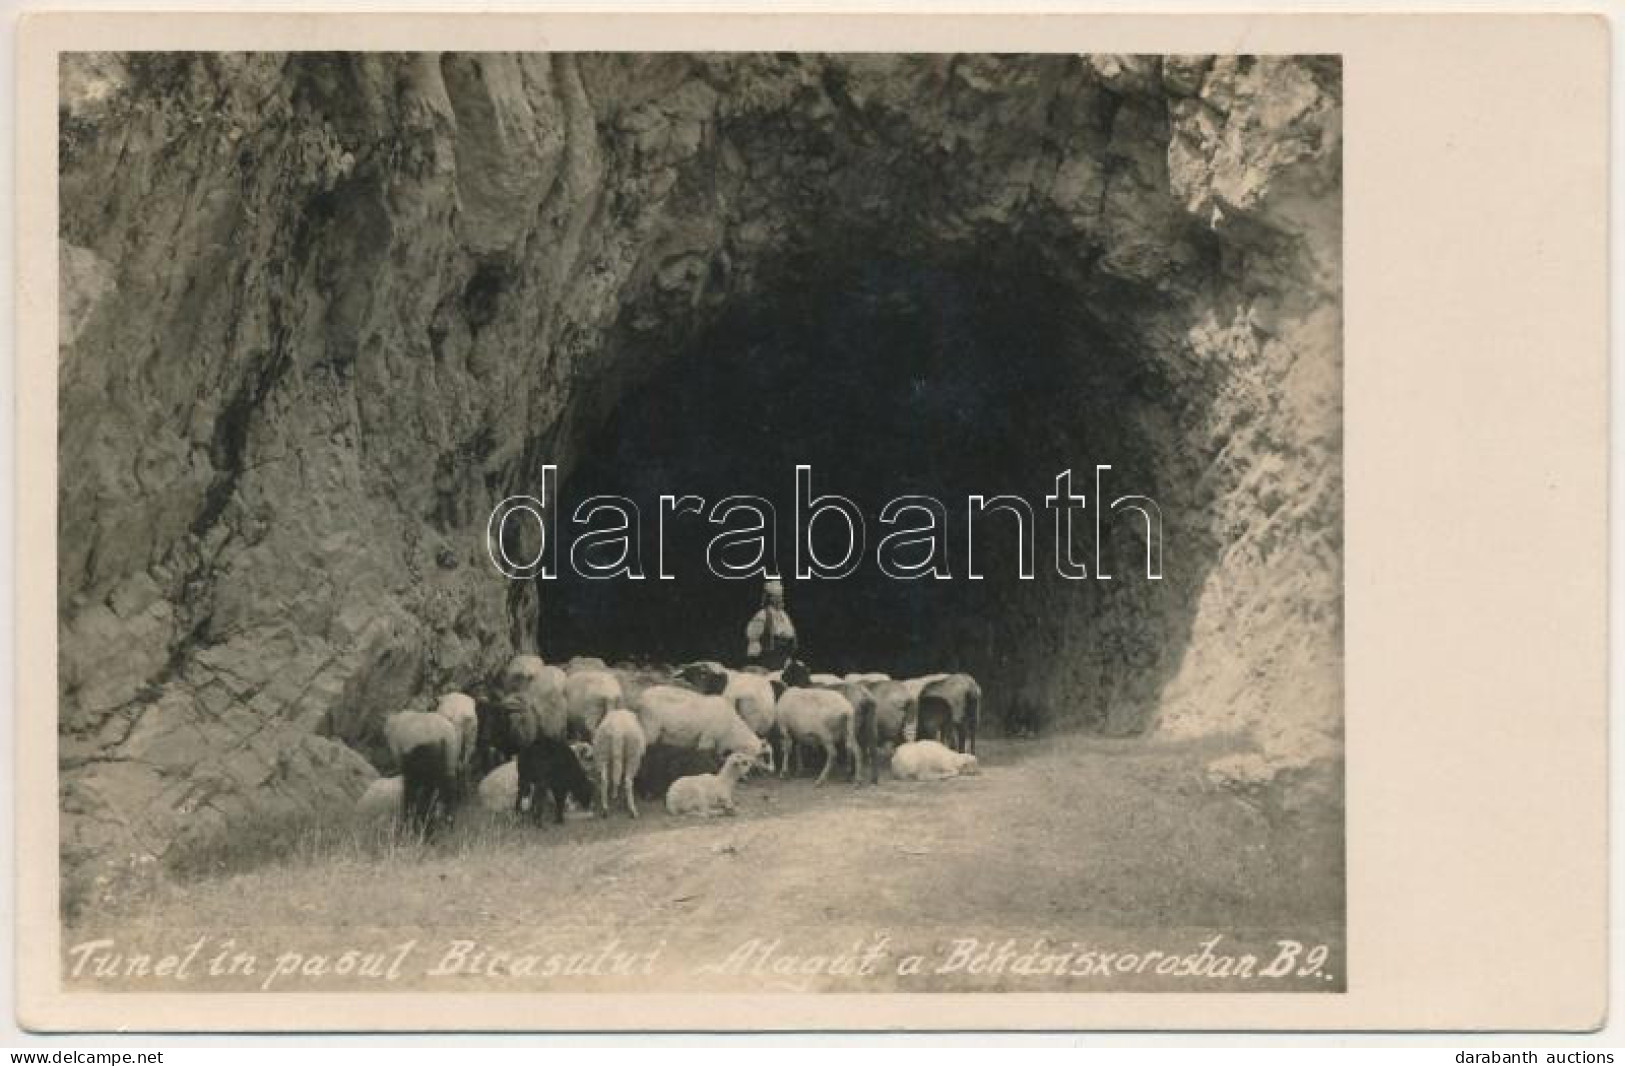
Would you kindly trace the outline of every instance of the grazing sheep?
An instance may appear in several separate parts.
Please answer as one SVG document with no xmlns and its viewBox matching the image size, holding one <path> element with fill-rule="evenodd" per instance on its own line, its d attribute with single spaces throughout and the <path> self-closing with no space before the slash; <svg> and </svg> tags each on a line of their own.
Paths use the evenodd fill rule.
<svg viewBox="0 0 1625 1066">
<path fill-rule="evenodd" d="M 740 717 L 733 707 L 721 696 L 710 696 L 674 686 L 656 685 L 646 689 L 639 695 L 634 708 L 648 745 L 661 744 L 677 748 L 713 752 L 719 757 L 742 752 L 767 767 L 772 766 L 773 752 Z"/>
<path fill-rule="evenodd" d="M 955 673 L 931 682 L 922 689 L 918 702 L 916 738 L 923 740 L 942 739 L 958 751 L 974 754 L 977 727 L 980 711 L 981 689 L 969 674 Z"/>
<path fill-rule="evenodd" d="M 915 705 L 904 684 L 890 680 L 862 683 L 861 688 L 868 696 L 868 707 L 862 701 L 854 700 L 856 715 L 855 726 L 858 748 L 868 769 L 868 777 L 871 784 L 878 783 L 878 758 L 883 747 L 895 748 L 904 743 Z"/>
<path fill-rule="evenodd" d="M 472 697 L 461 693 L 450 693 L 440 697 L 435 711 L 452 723 L 457 730 L 459 747 L 458 756 L 459 771 L 466 775 L 473 767 L 475 754 L 479 741 L 479 721 L 476 702 Z"/>
<path fill-rule="evenodd" d="M 499 705 L 483 699 L 477 699 L 475 704 L 477 723 L 475 754 L 472 768 L 474 775 L 482 778 L 489 774 L 514 753 L 503 751 L 498 741 L 504 739 L 506 731 L 506 718 L 509 712 Z"/>
<path fill-rule="evenodd" d="M 842 684 L 845 679 L 838 675 L 826 673 L 809 674 L 809 683 L 816 686 L 833 688 Z"/>
<path fill-rule="evenodd" d="M 916 780 L 937 780 L 978 773 L 977 758 L 972 754 L 955 752 L 937 742 L 927 740 L 903 744 L 892 754 L 891 767 L 893 775 L 901 779 Z"/>
<path fill-rule="evenodd" d="M 827 779 L 839 747 L 844 747 L 854 760 L 854 777 L 857 773 L 858 748 L 855 727 L 856 707 L 851 697 L 835 688 L 806 687 L 810 678 L 803 663 L 792 660 L 784 669 L 783 678 L 788 687 L 780 697 L 776 709 L 778 723 L 785 737 L 786 751 L 779 764 L 779 776 L 783 777 L 789 772 L 798 772 L 800 751 L 803 746 L 813 746 L 824 750 L 826 760 L 815 784 L 822 785 Z M 861 704 L 867 697 L 866 693 L 857 700 Z M 861 692 L 861 686 L 853 686 L 854 692 Z M 836 687 L 845 684 L 837 679 Z"/>
<path fill-rule="evenodd" d="M 877 763 L 879 732 L 877 718 L 877 703 L 867 686 L 858 682 L 847 682 L 834 689 L 848 701 L 853 710 L 853 740 L 849 747 L 852 755 L 852 780 L 857 786 L 862 784 L 863 768 L 867 763 L 871 783 L 877 783 Z"/>
<path fill-rule="evenodd" d="M 511 692 L 530 681 L 540 677 L 545 669 L 545 664 L 539 655 L 523 654 L 512 657 L 504 668 L 499 678 L 500 688 L 506 692 Z"/>
<path fill-rule="evenodd" d="M 604 715 L 592 738 L 598 782 L 598 812 L 600 816 L 608 816 L 610 802 L 618 789 L 622 793 L 628 814 L 635 820 L 638 816 L 633 785 L 648 745 L 642 727 L 634 713 L 623 708 L 615 708 Z"/>
<path fill-rule="evenodd" d="M 584 670 L 606 670 L 607 666 L 603 659 L 593 656 L 573 656 L 565 665 L 565 670 L 568 675 Z"/>
<path fill-rule="evenodd" d="M 684 777 L 672 783 L 666 794 L 666 807 L 670 815 L 695 815 L 707 817 L 717 814 L 734 815 L 736 810 L 733 794 L 736 784 L 749 773 L 753 759 L 742 753 L 735 753 L 727 757 L 719 773 Z"/>
<path fill-rule="evenodd" d="M 843 680 L 848 683 L 862 683 L 867 684 L 890 681 L 890 675 L 882 672 L 848 672 Z"/>
<path fill-rule="evenodd" d="M 457 794 L 457 774 L 451 748 L 447 746 L 419 746 L 406 752 L 401 761 L 403 785 L 401 800 L 402 819 L 410 830 L 422 833 L 425 837 L 432 836 L 441 824 L 449 824 L 453 818 Z"/>
<path fill-rule="evenodd" d="M 568 732 L 568 711 L 565 693 L 566 674 L 560 668 L 544 665 L 538 656 L 520 655 L 511 660 L 501 676 L 501 695 L 496 704 L 506 713 L 498 718 L 491 733 L 492 744 L 506 755 L 514 756 L 541 737 L 564 741 Z"/>
<path fill-rule="evenodd" d="M 563 823 L 566 796 L 583 809 L 589 809 L 593 801 L 593 789 L 586 773 L 574 749 L 568 744 L 549 737 L 540 737 L 517 756 L 517 786 L 514 809 L 517 814 L 528 799 L 532 819 L 538 824 L 542 822 L 543 792 L 550 794 L 554 802 L 554 823 Z"/>
<path fill-rule="evenodd" d="M 402 809 L 403 783 L 401 776 L 381 777 L 373 781 L 358 799 L 356 809 L 358 816 L 367 819 L 374 819 L 397 814 Z"/>
<path fill-rule="evenodd" d="M 771 748 L 777 740 L 776 704 L 778 696 L 770 675 L 760 669 L 731 670 L 711 661 L 701 661 L 681 666 L 673 674 L 703 694 L 719 696 L 731 704 L 739 716 L 757 736 L 768 742 Z"/>
<path fill-rule="evenodd" d="M 623 703 L 622 687 L 618 679 L 605 668 L 583 668 L 567 674 L 564 687 L 568 732 L 570 736 L 588 738 L 592 736 L 603 716 L 611 709 Z"/>
<path fill-rule="evenodd" d="M 385 721 L 384 731 L 387 744 L 400 769 L 403 780 L 401 815 L 410 828 L 427 834 L 432 833 L 438 820 L 449 821 L 459 798 L 460 743 L 457 728 L 445 717 L 435 713 L 401 712 Z"/>
</svg>

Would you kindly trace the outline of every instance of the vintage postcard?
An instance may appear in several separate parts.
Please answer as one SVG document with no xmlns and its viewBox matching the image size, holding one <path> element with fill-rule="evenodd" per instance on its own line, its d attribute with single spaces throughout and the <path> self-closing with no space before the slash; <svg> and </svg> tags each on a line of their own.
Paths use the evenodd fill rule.
<svg viewBox="0 0 1625 1066">
<path fill-rule="evenodd" d="M 1384 697 L 1428 640 L 1439 672 L 1499 670 L 1509 717 L 1522 668 L 1395 593 L 1400 574 L 1353 568 L 1421 543 L 1437 576 L 1475 557 L 1445 505 L 1485 466 L 1505 523 L 1539 510 L 1553 573 L 1600 573 L 1601 288 L 1606 31 L 1584 19 L 1318 19 L 715 17 L 442 18 L 43 16 L 24 27 L 22 482 L 23 677 L 22 1023 L 43 1028 L 1000 1028 L 1492 1024 L 1595 1025 L 1601 996 L 1602 841 L 1601 585 L 1585 587 L 1571 622 L 1525 613 L 1571 650 L 1551 733 L 1481 732 L 1429 769 L 1451 715 L 1500 720 L 1465 689 L 1422 712 Z M 1520 308 L 1428 278 L 1477 312 L 1571 319 L 1569 337 L 1475 353 L 1503 384 L 1536 359 L 1557 379 L 1539 394 L 1457 389 L 1445 354 L 1353 344 L 1458 308 L 1356 301 L 1354 283 L 1457 257 L 1444 233 L 1391 218 L 1393 165 L 1420 172 L 1454 133 L 1372 119 L 1426 104 L 1432 84 L 1395 85 L 1418 34 L 1437 45 L 1440 82 L 1512 53 L 1553 79 L 1562 114 L 1502 113 L 1509 138 L 1552 122 L 1574 137 L 1540 158 L 1554 203 Z M 1478 744 L 1564 770 L 1569 891 L 1518 932 L 1566 959 L 1544 999 L 1458 981 L 1478 957 L 1438 958 L 1468 935 L 1404 892 L 1456 841 L 1458 874 L 1491 860 L 1425 820 L 1474 815 L 1447 802 L 1402 810 Z M 1573 450 L 1537 501 L 1508 502 L 1525 469 L 1474 437 L 1514 399 L 1559 430 L 1512 422 L 1486 440 Z M 1529 876 L 1457 901 L 1460 916 L 1502 914 Z M 1419 582 L 1411 593 L 1482 621 L 1469 589 Z M 1426 471 L 1433 498 L 1375 498 Z M 1415 835 L 1361 852 L 1358 827 Z M 1481 223 L 1527 234 L 1515 202 Z M 1463 151 L 1494 151 L 1469 127 Z"/>
</svg>

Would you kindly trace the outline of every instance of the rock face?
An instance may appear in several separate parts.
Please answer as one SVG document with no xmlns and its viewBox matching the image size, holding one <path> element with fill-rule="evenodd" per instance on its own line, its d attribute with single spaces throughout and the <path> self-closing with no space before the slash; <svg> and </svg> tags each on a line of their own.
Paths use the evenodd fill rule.
<svg viewBox="0 0 1625 1066">
<path fill-rule="evenodd" d="M 348 803 L 367 785 L 380 717 L 481 677 L 537 640 L 536 588 L 498 581 L 484 558 L 484 524 L 495 499 L 534 487 L 543 457 L 566 468 L 621 392 L 735 302 L 789 283 L 841 246 L 931 261 L 1012 254 L 1047 271 L 1074 317 L 1155 376 L 1157 391 L 1113 412 L 1078 411 L 1079 426 L 1108 417 L 1159 444 L 1148 457 L 1183 565 L 1163 582 L 1116 589 L 1139 604 L 1047 626 L 1020 670 L 1024 700 L 1062 702 L 1090 692 L 1089 724 L 1119 732 L 1250 733 L 1273 768 L 1335 755 L 1341 730 L 1341 77 L 1335 60 L 1274 58 L 681 55 L 129 55 L 64 56 L 61 118 L 60 713 L 64 859 L 164 849 L 235 822 Z M 1006 620 L 1012 628 L 1083 608 L 1041 601 Z"/>
</svg>

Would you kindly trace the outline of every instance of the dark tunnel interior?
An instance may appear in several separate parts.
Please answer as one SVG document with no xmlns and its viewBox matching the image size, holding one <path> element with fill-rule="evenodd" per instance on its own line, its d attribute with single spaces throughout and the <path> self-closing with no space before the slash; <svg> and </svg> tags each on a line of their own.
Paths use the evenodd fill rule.
<svg viewBox="0 0 1625 1066">
<path fill-rule="evenodd" d="M 540 590 L 541 651 L 552 661 L 579 654 L 658 664 L 704 658 L 742 665 L 747 621 L 760 603 L 761 581 L 719 579 L 706 566 L 706 545 L 721 528 L 693 515 L 669 516 L 662 540 L 656 524 L 660 495 L 695 494 L 711 503 L 741 493 L 767 498 L 776 509 L 777 559 L 804 658 L 815 672 L 883 671 L 899 677 L 962 669 L 1003 688 L 1035 659 L 1090 640 L 1089 626 L 1113 611 L 1146 611 L 1144 527 L 1116 517 L 1103 539 L 1103 560 L 1116 581 L 1068 580 L 1057 575 L 1055 514 L 1044 506 L 1059 473 L 1073 470 L 1073 490 L 1090 498 L 1073 526 L 1074 556 L 1094 571 L 1094 463 L 1111 464 L 1106 495 L 1158 495 L 1157 466 L 1140 421 L 1129 416 L 1162 392 L 1154 370 L 1100 333 L 1058 284 L 1036 271 L 962 261 L 948 265 L 879 258 L 802 275 L 834 282 L 785 284 L 734 306 L 680 354 L 660 361 L 650 377 L 624 392 L 563 475 L 561 522 L 580 501 L 598 493 L 629 497 L 641 510 L 644 581 L 587 579 L 566 566 Z M 855 501 L 863 511 L 867 550 L 855 574 L 838 580 L 795 579 L 796 464 L 812 467 L 812 494 L 838 493 Z M 945 504 L 950 579 L 900 580 L 882 573 L 875 561 L 880 509 L 895 496 L 928 494 Z M 969 579 L 966 530 L 970 495 L 1021 495 L 1033 508 L 1033 580 L 1020 580 L 1015 518 L 1005 512 L 978 517 L 974 537 L 978 581 Z M 824 518 L 813 525 L 813 546 L 825 559 L 838 557 L 846 539 L 844 522 Z M 656 580 L 661 546 L 670 580 Z"/>
</svg>

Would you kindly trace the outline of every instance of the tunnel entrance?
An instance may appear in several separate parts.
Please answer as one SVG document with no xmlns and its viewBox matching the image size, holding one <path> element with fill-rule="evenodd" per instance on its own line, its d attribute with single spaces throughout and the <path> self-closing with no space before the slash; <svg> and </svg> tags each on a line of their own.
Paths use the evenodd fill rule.
<svg viewBox="0 0 1625 1066">
<path fill-rule="evenodd" d="M 1075 523 L 1072 556 L 1088 564 L 1090 580 L 1068 580 L 1056 573 L 1054 515 L 1043 502 L 1066 469 L 1094 508 L 1094 464 L 1108 464 L 1107 497 L 1136 493 L 1157 499 L 1170 519 L 1172 493 L 1158 464 L 1169 443 L 1150 439 L 1145 411 L 1167 393 L 1154 368 L 1107 335 L 1049 273 L 1036 272 L 1016 257 L 996 263 L 968 258 L 946 263 L 882 257 L 805 270 L 761 295 L 737 302 L 686 347 L 620 396 L 599 427 L 585 435 L 560 486 L 565 512 L 589 495 L 623 495 L 640 506 L 646 580 L 590 580 L 567 567 L 540 588 L 540 642 L 548 659 L 594 654 L 613 661 L 668 663 L 704 658 L 742 665 L 745 625 L 761 600 L 760 580 L 721 580 L 706 567 L 706 545 L 719 529 L 695 516 L 670 516 L 662 536 L 656 526 L 660 495 L 695 494 L 710 504 L 731 495 L 763 496 L 776 508 L 778 562 L 804 658 L 816 672 L 883 671 L 897 677 L 964 669 L 984 681 L 991 724 L 1020 732 L 1057 723 L 1131 732 L 1144 721 L 1143 705 L 1176 661 L 1191 608 L 1178 521 L 1165 521 L 1164 553 L 1177 573 L 1147 581 L 1143 521 L 1119 514 L 1105 522 L 1097 572 L 1092 510 Z M 862 510 L 869 554 L 854 574 L 839 580 L 794 579 L 796 464 L 811 465 L 814 494 L 839 493 Z M 945 504 L 951 580 L 890 578 L 873 563 L 881 508 L 895 496 L 933 496 Z M 968 536 L 969 496 L 1023 496 L 1035 512 L 1033 578 L 1020 579 L 1016 519 L 1000 512 L 981 515 Z M 838 556 L 847 536 L 843 522 L 821 521 L 812 527 L 813 545 L 826 558 Z M 663 563 L 672 580 L 654 580 Z"/>
</svg>

